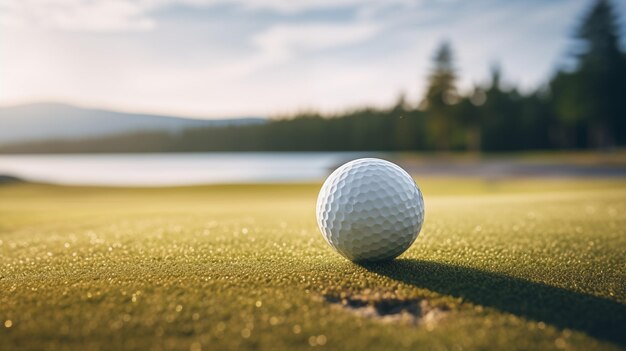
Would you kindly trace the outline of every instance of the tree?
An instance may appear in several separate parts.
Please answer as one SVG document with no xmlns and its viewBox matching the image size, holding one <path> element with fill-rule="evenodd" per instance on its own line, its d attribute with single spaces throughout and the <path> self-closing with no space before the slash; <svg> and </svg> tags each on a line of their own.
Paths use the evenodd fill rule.
<svg viewBox="0 0 626 351">
<path fill-rule="evenodd" d="M 505 91 L 502 87 L 502 72 L 500 66 L 496 64 L 491 67 L 491 81 L 490 85 L 485 92 L 485 101 L 481 108 L 481 143 L 484 150 L 497 151 L 513 150 L 517 148 L 518 136 L 518 117 L 519 111 L 518 96 L 515 91 Z"/>
<path fill-rule="evenodd" d="M 565 125 L 569 128 L 568 137 L 571 145 L 580 147 L 587 146 L 602 148 L 624 143 L 626 111 L 626 59 L 620 47 L 619 32 L 616 15 L 610 0 L 597 0 L 593 5 L 574 35 L 578 45 L 575 50 L 576 68 L 570 72 L 559 72 L 550 84 L 557 113 Z"/>
<path fill-rule="evenodd" d="M 443 42 L 438 49 L 434 57 L 434 67 L 429 77 L 429 85 L 427 89 L 426 94 L 422 102 L 421 107 L 427 110 L 429 121 L 430 130 L 429 136 L 434 139 L 430 143 L 442 150 L 448 150 L 453 144 L 453 140 L 455 129 L 454 111 L 453 113 L 451 106 L 458 102 L 459 98 L 456 87 L 456 73 L 454 68 L 452 48 L 448 42 Z"/>
</svg>

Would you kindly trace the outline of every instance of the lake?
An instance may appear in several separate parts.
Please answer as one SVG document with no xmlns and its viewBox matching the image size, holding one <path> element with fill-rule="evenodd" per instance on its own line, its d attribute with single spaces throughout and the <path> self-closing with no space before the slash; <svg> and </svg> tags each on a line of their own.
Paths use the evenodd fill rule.
<svg viewBox="0 0 626 351">
<path fill-rule="evenodd" d="M 234 183 L 275 182 L 301 182 L 322 180 L 337 166 L 349 160 L 376 155 L 371 153 L 329 152 L 289 153 L 255 152 L 233 153 L 225 153 L 174 153 L 152 154 L 83 154 L 61 155 L 0 155 L 0 174 L 9 175 L 32 181 L 61 184 L 86 185 L 147 186 Z"/>
<path fill-rule="evenodd" d="M 556 154 L 547 158 L 516 157 L 511 155 L 497 156 L 487 156 L 479 158 L 449 157 L 442 155 L 404 155 L 389 153 L 359 152 L 220 152 L 213 153 L 113 154 L 31 155 L 0 155 L 0 175 L 7 175 L 38 182 L 77 185 L 132 186 L 151 186 L 242 183 L 303 182 L 322 180 L 337 166 L 350 160 L 363 157 L 380 157 L 390 159 L 398 163 L 414 176 L 450 176 L 477 177 L 491 180 L 509 177 L 555 177 L 559 178 L 594 177 L 626 178 L 626 163 L 622 154 L 608 154 L 588 155 L 580 159 L 571 155 Z"/>
</svg>

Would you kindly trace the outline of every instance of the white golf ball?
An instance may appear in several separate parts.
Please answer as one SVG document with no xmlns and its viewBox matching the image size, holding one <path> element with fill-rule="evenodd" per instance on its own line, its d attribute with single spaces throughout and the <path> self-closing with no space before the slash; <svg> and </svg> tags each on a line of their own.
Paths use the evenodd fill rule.
<svg viewBox="0 0 626 351">
<path fill-rule="evenodd" d="M 424 219 L 424 205 L 422 193 L 410 175 L 400 167 L 388 161 L 372 158 L 363 158 L 346 163 L 334 171 L 326 180 L 319 193 L 316 211 L 318 225 L 325 239 L 335 250 L 352 261 L 377 261 L 393 259 L 408 249 L 419 235 Z"/>
</svg>

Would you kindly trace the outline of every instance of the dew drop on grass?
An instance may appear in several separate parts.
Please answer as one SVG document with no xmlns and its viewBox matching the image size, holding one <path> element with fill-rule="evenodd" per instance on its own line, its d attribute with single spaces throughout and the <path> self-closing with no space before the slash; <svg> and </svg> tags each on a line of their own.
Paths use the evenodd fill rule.
<svg viewBox="0 0 626 351">
<path fill-rule="evenodd" d="M 249 338 L 251 334 L 251 333 L 250 329 L 244 328 L 241 332 L 241 336 L 244 338 Z"/>
<path fill-rule="evenodd" d="M 294 334 L 300 334 L 302 329 L 301 330 L 301 326 L 296 324 L 296 325 L 293 326 L 292 330 Z"/>
</svg>

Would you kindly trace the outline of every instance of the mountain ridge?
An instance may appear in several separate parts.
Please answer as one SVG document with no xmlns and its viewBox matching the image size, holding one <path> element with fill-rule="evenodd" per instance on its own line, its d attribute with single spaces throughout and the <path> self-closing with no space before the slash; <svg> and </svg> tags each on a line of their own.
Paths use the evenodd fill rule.
<svg viewBox="0 0 626 351">
<path fill-rule="evenodd" d="M 0 106 L 0 144 L 16 143 L 57 139 L 80 139 L 104 136 L 114 134 L 129 133 L 143 131 L 163 131 L 175 133 L 188 128 L 257 124 L 265 123 L 266 119 L 262 117 L 250 116 L 235 118 L 205 119 L 198 119 L 168 115 L 148 114 L 123 112 L 98 108 L 86 108 L 64 103 L 50 102 L 37 102 L 33 103 L 5 106 Z"/>
</svg>

